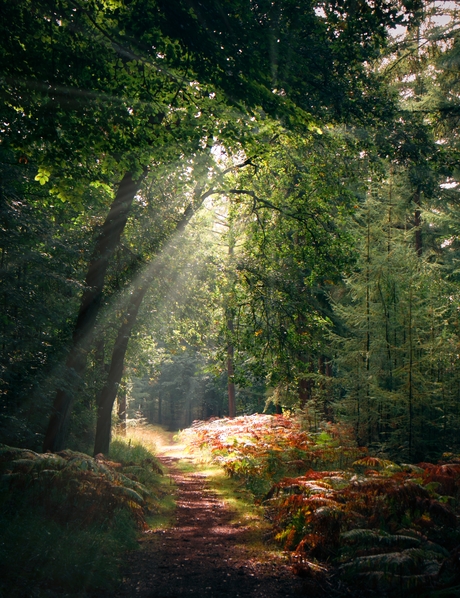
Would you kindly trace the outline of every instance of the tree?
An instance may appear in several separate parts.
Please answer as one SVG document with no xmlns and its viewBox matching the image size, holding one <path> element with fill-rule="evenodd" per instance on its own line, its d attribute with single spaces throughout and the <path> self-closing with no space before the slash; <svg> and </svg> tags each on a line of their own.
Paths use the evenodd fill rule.
<svg viewBox="0 0 460 598">
<path fill-rule="evenodd" d="M 158 268 L 150 267 L 136 284 L 129 297 L 127 307 L 121 318 L 122 323 L 118 331 L 114 344 L 106 383 L 102 389 L 97 401 L 98 411 L 95 444 L 94 454 L 108 454 L 110 442 L 111 428 L 111 414 L 123 372 L 125 355 L 132 330 L 136 322 L 139 310 L 143 300 L 153 280 L 158 277 Z M 180 235 L 196 209 L 198 209 L 206 195 L 201 195 L 188 205 L 181 218 L 177 223 L 173 234 Z"/>
<path fill-rule="evenodd" d="M 127 220 L 129 208 L 139 187 L 139 182 L 133 180 L 132 173 L 127 173 L 121 182 L 114 201 L 96 242 L 92 257 L 89 264 L 79 311 L 72 338 L 72 346 L 66 362 L 66 368 L 72 378 L 67 381 L 67 388 L 60 388 L 57 392 L 43 445 L 43 450 L 55 450 L 64 446 L 75 391 L 86 367 L 86 357 L 92 343 L 95 324 L 101 303 L 104 283 L 109 261 L 118 245 Z M 68 386 L 77 386 L 71 391 Z M 135 313 L 134 304 L 131 313 Z"/>
<path fill-rule="evenodd" d="M 23 64 L 19 61 L 8 63 L 6 70 L 10 84 L 7 90 L 7 105 L 16 116 L 8 122 L 6 141 L 15 150 L 40 161 L 37 178 L 44 185 L 51 179 L 52 191 L 64 201 L 69 194 L 68 183 L 62 183 L 65 178 L 75 179 L 89 166 L 90 180 L 98 179 L 112 183 L 114 177 L 121 176 L 121 182 L 100 235 L 97 239 L 86 277 L 87 288 L 83 296 L 73 335 L 73 345 L 67 363 L 66 386 L 58 391 L 45 440 L 44 449 L 55 449 L 63 444 L 73 399 L 68 387 L 78 380 L 85 368 L 87 351 L 91 341 L 108 263 L 118 243 L 139 185 L 139 176 L 153 157 L 152 136 L 157 141 L 157 134 L 165 115 L 155 102 L 144 103 L 154 90 L 146 84 L 145 72 L 130 68 L 136 58 L 124 63 L 119 59 L 124 50 L 112 46 L 111 35 L 118 31 L 117 4 L 99 10 L 95 3 L 85 7 L 65 2 L 52 7 L 46 3 L 33 5 L 32 19 L 26 2 L 15 6 L 2 6 L 5 17 L 12 18 L 20 33 L 14 40 L 21 38 L 23 46 L 16 48 L 17 42 L 4 46 L 4 59 L 16 51 L 24 57 Z M 175 73 L 169 72 L 162 76 L 156 73 L 154 83 L 162 88 L 162 101 L 173 101 L 181 86 Z M 34 17 L 37 13 L 44 44 L 37 61 L 35 40 L 37 35 Z M 69 166 L 62 168 L 62 159 L 71 144 L 73 155 Z M 205 128 L 201 122 L 199 128 L 194 126 L 194 142 L 203 135 Z M 168 124 L 164 128 L 163 143 L 169 137 L 180 143 L 180 139 L 168 133 Z M 24 74 L 37 83 L 24 90 Z M 85 123 L 85 136 L 75 130 L 78 123 Z M 114 17 L 103 24 L 113 28 L 111 34 L 100 24 L 110 16 Z M 177 147 L 172 150 L 177 157 L 185 149 Z M 163 161 L 169 149 L 162 145 Z M 72 101 L 68 101 L 67 94 L 73 94 Z M 58 165 L 59 176 L 53 180 Z M 98 77 L 94 87 L 94 76 Z M 99 44 L 99 52 L 94 49 Z"/>
<path fill-rule="evenodd" d="M 334 317 L 328 299 L 328 291 L 340 282 L 343 269 L 349 267 L 352 261 L 351 238 L 346 229 L 347 219 L 360 195 L 360 163 L 355 142 L 337 129 L 325 129 L 307 136 L 297 136 L 278 130 L 276 141 L 262 157 L 253 160 L 255 175 L 248 171 L 241 174 L 235 184 L 238 188 L 228 189 L 240 211 L 239 247 L 234 257 L 236 272 L 234 296 L 235 331 L 233 337 L 239 352 L 239 363 L 252 364 L 253 374 L 267 381 L 279 404 L 304 406 L 306 401 L 312 399 L 312 383 L 325 401 L 322 385 L 326 378 L 324 333 L 333 323 Z M 238 372 L 244 382 L 244 369 L 249 373 L 246 366 Z"/>
<path fill-rule="evenodd" d="M 452 375 L 451 347 L 454 337 L 446 324 L 450 318 L 453 288 L 441 276 L 441 267 L 427 255 L 422 259 L 413 243 L 412 231 L 405 226 L 408 206 L 404 196 L 405 186 L 396 185 L 393 179 L 390 186 L 378 183 L 356 216 L 357 235 L 361 246 L 357 267 L 348 280 L 349 300 L 338 304 L 337 311 L 348 329 L 348 333 L 338 341 L 338 355 L 339 379 L 347 391 L 338 408 L 353 422 L 359 442 L 385 454 L 411 460 L 433 458 L 443 450 L 443 444 L 453 433 L 447 430 L 446 421 L 456 427 L 450 412 L 451 399 L 444 382 L 445 378 Z"/>
<path fill-rule="evenodd" d="M 87 228 L 81 225 L 78 212 L 59 202 L 51 209 L 50 204 L 54 203 L 46 190 L 36 188 L 34 183 L 35 169 L 27 164 L 17 164 L 12 153 L 1 149 L 0 218 L 1 235 L 0 248 L 0 285 L 1 321 L 0 325 L 1 435 L 4 442 L 26 445 L 37 450 L 41 442 L 39 433 L 46 415 L 47 400 L 59 373 L 59 367 L 71 330 L 70 317 L 78 305 L 79 281 L 84 256 L 91 241 Z"/>
<path fill-rule="evenodd" d="M 187 190 L 187 186 L 182 182 L 184 195 L 191 195 L 190 201 L 181 215 L 168 227 L 163 220 L 161 239 L 159 245 L 160 253 L 155 253 L 151 259 L 154 263 L 146 264 L 128 298 L 128 304 L 121 318 L 122 323 L 118 331 L 114 345 L 106 382 L 100 393 L 97 401 L 98 411 L 95 445 L 95 454 L 102 453 L 107 454 L 109 449 L 111 425 L 111 414 L 123 373 L 125 356 L 132 330 L 135 324 L 143 300 L 151 285 L 159 276 L 159 272 L 166 264 L 170 265 L 174 252 L 174 242 L 180 241 L 181 236 L 191 219 L 207 199 L 213 195 L 218 194 L 227 174 L 233 171 L 243 168 L 249 164 L 248 160 L 223 170 L 217 170 L 211 179 L 209 162 L 202 159 L 190 160 L 187 169 L 193 172 L 192 183 L 196 184 L 193 191 Z M 210 186 L 205 192 L 205 181 Z"/>
<path fill-rule="evenodd" d="M 375 115 L 388 105 L 370 97 L 364 86 L 371 78 L 363 63 L 375 55 L 384 41 L 385 26 L 402 20 L 407 6 L 384 2 L 328 4 L 320 11 L 313 2 L 305 5 L 235 2 L 223 12 L 219 2 L 203 10 L 201 3 L 142 0 L 80 3 L 76 0 L 1 3 L 3 27 L 0 54 L 5 85 L 2 92 L 5 103 L 4 144 L 21 159 L 33 162 L 37 169 L 36 179 L 62 200 L 80 200 L 86 183 L 103 184 L 119 191 L 112 196 L 114 209 L 122 195 L 123 213 L 103 263 L 109 261 L 135 197 L 135 189 L 147 167 L 158 162 L 179 157 L 192 148 L 197 152 L 218 130 L 221 137 L 231 139 L 237 133 L 227 118 L 221 118 L 221 105 L 238 106 L 243 115 L 258 106 L 291 124 L 309 128 L 316 126 L 312 114 L 321 115 L 326 108 L 339 115 L 362 115 L 371 104 Z M 107 266 L 95 267 L 103 237 L 96 235 L 95 250 L 85 279 L 91 283 L 94 272 L 99 283 L 89 304 L 89 289 L 81 304 L 68 365 L 78 376 L 84 368 L 85 356 L 98 310 L 98 301 Z M 63 386 L 57 394 L 44 448 L 61 449 L 73 399 Z M 81 352 L 75 345 L 84 335 L 88 342 Z M 316 57 L 321 57 L 321 69 L 316 65 Z M 105 223 L 113 221 L 110 211 Z M 69 370 L 64 377 L 71 383 Z"/>
</svg>

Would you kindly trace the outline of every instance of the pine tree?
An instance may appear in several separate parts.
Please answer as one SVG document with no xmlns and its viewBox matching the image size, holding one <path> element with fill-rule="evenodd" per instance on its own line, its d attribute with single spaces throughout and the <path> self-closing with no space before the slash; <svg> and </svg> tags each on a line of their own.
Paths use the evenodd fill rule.
<svg viewBox="0 0 460 598">
<path fill-rule="evenodd" d="M 452 420 L 452 398 L 448 393 L 445 383 L 452 359 L 450 345 L 454 338 L 445 321 L 451 311 L 450 284 L 443 279 L 441 266 L 428 253 L 421 257 L 413 240 L 413 229 L 408 223 L 407 177 L 404 171 L 399 175 L 374 185 L 355 219 L 356 235 L 361 239 L 358 263 L 354 272 L 346 281 L 348 292 L 347 301 L 336 305 L 336 313 L 344 320 L 347 330 L 345 337 L 335 337 L 339 378 L 346 393 L 338 408 L 353 424 L 359 443 L 396 458 L 416 460 L 436 453 L 447 447 L 447 418 L 454 427 L 459 423 Z"/>
</svg>

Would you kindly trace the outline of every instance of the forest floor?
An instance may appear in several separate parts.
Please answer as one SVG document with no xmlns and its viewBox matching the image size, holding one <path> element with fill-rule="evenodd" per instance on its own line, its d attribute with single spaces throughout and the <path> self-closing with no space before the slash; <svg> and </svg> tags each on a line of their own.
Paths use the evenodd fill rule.
<svg viewBox="0 0 460 598">
<path fill-rule="evenodd" d="M 169 521 L 146 531 L 140 539 L 140 550 L 127 553 L 122 568 L 123 581 L 121 585 L 111 596 L 118 598 L 138 597 L 145 598 L 171 598 L 180 596 L 262 598 L 290 597 L 324 595 L 320 587 L 305 587 L 305 581 L 294 575 L 285 557 L 262 543 L 264 524 L 240 508 L 234 510 L 213 483 L 212 476 L 190 456 L 184 455 L 182 446 L 174 443 L 166 444 L 164 435 L 161 444 L 157 443 L 158 456 L 166 471 L 176 504 L 170 515 Z"/>
</svg>

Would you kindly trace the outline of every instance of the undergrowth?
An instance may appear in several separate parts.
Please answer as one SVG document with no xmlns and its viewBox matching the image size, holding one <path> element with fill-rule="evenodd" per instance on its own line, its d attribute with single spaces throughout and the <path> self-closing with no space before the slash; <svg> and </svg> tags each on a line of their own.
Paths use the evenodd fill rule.
<svg viewBox="0 0 460 598">
<path fill-rule="evenodd" d="M 326 424 L 321 432 L 313 434 L 302 429 L 301 420 L 280 416 L 256 415 L 198 423 L 183 432 L 182 439 L 192 447 L 208 453 L 215 464 L 221 465 L 229 476 L 240 481 L 253 495 L 255 502 L 262 505 L 272 526 L 274 538 L 290 553 L 295 570 L 303 576 L 338 578 L 364 590 L 387 596 L 407 596 L 414 594 L 439 598 L 456 595 L 460 582 L 460 460 L 451 454 L 441 463 L 400 464 L 366 455 L 366 451 L 357 447 L 349 430 L 336 425 Z"/>
<path fill-rule="evenodd" d="M 123 552 L 137 547 L 136 539 L 138 531 L 146 526 L 146 517 L 157 510 L 159 500 L 159 467 L 153 454 L 144 448 L 117 440 L 114 445 L 110 460 L 68 450 L 55 454 L 39 454 L 29 450 L 0 445 L 0 524 L 1 528 L 0 553 L 0 597 L 45 596 L 52 592 L 81 595 L 86 591 L 109 590 L 118 583 L 118 565 Z"/>
<path fill-rule="evenodd" d="M 152 453 L 161 452 L 172 443 L 173 434 L 167 431 L 161 426 L 149 424 L 130 426 L 124 436 L 115 436 L 110 449 L 110 457 L 116 461 L 123 461 L 126 465 L 136 459 L 140 463 L 151 463 Z M 146 521 L 150 529 L 163 529 L 173 525 L 176 508 L 174 484 L 170 475 L 159 476 L 155 473 L 156 467 L 151 468 L 145 468 L 144 473 L 138 480 L 148 485 L 148 481 L 145 476 L 153 476 L 156 494 L 159 498 L 154 510 L 150 509 L 146 514 Z"/>
</svg>

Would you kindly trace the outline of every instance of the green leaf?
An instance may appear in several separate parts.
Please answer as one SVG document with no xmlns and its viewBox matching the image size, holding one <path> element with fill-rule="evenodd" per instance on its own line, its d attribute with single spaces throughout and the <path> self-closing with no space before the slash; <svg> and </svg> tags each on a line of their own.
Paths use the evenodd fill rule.
<svg viewBox="0 0 460 598">
<path fill-rule="evenodd" d="M 44 185 L 49 181 L 51 173 L 51 171 L 44 167 L 39 167 L 38 172 L 34 179 L 34 180 L 39 182 L 41 184 L 39 185 Z"/>
</svg>

